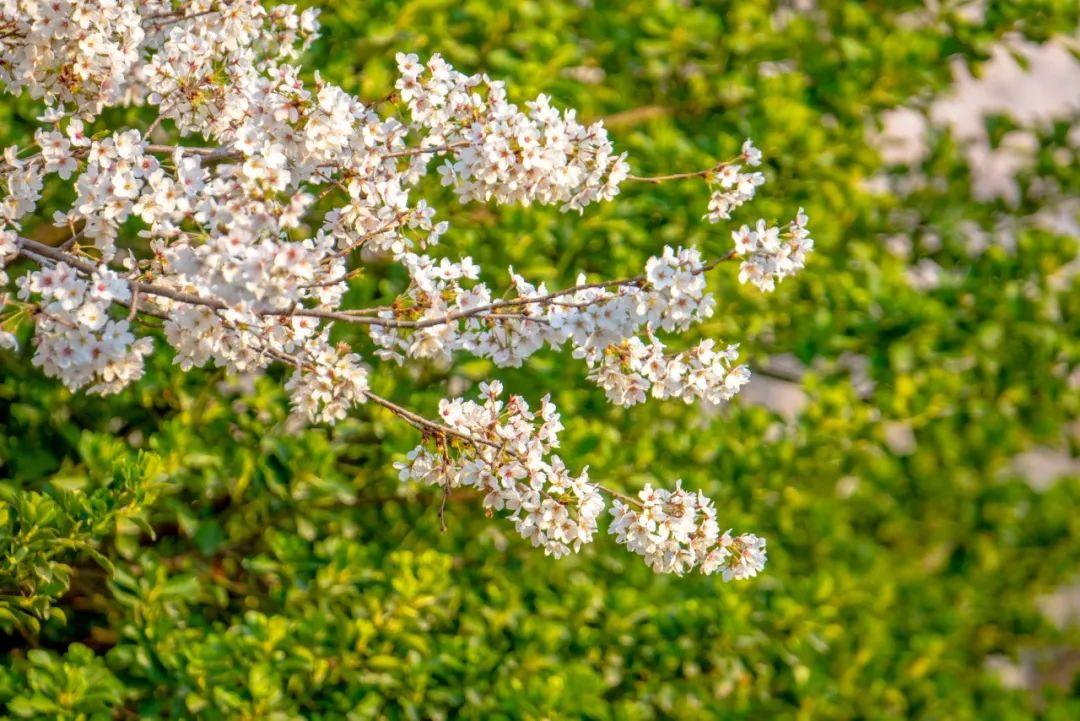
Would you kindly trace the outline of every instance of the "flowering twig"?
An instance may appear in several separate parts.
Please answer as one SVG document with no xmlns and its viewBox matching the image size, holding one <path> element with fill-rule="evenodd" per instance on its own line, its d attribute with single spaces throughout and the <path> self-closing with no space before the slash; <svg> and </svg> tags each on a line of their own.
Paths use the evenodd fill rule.
<svg viewBox="0 0 1080 721">
<path fill-rule="evenodd" d="M 0 12 L 0 53 L 13 71 L 2 75 L 3 90 L 47 99 L 32 145 L 5 150 L 0 171 L 0 289 L 7 285 L 6 264 L 21 255 L 33 266 L 19 277 L 8 325 L 33 312 L 33 363 L 74 390 L 115 393 L 141 377 L 155 337 L 166 341 L 182 369 L 213 363 L 231 373 L 258 371 L 280 362 L 294 370 L 284 386 L 296 412 L 314 422 L 336 423 L 362 404 L 378 405 L 420 430 L 422 442 L 398 468 L 403 479 L 438 483 L 445 495 L 461 485 L 481 490 L 486 513 L 505 513 L 523 537 L 557 557 L 592 540 L 605 507 L 611 512 L 615 537 L 660 572 L 722 572 L 726 579 L 753 576 L 764 562 L 763 541 L 719 533 L 711 502 L 700 494 L 647 487 L 635 498 L 591 481 L 586 468 L 572 473 L 557 454 L 561 417 L 547 396 L 535 408 L 494 381 L 482 384 L 480 401 L 445 398 L 434 421 L 370 391 L 371 361 L 406 363 L 471 354 L 503 367 L 517 367 L 544 348 L 567 349 L 612 403 L 624 406 L 664 399 L 723 403 L 750 380 L 736 345 L 705 339 L 682 349 L 668 348 L 669 337 L 701 324 L 717 311 L 704 274 L 723 262 L 739 259 L 739 280 L 766 291 L 801 268 L 812 245 L 801 210 L 786 228 L 760 222 L 732 233 L 733 250 L 709 261 L 692 247 L 659 247 L 637 276 L 576 282 L 552 291 L 509 269 L 506 287 L 490 288 L 473 259 L 430 256 L 449 226 L 423 196 L 423 178 L 433 176 L 462 202 L 552 206 L 575 213 L 616 198 L 626 180 L 651 183 L 704 179 L 712 190 L 705 219 L 715 224 L 752 198 L 763 181 L 758 150 L 747 140 L 739 156 L 698 172 L 631 176 L 625 154 L 617 154 L 602 122 L 585 125 L 541 96 L 521 107 L 510 102 L 501 82 L 456 71 L 441 58 L 400 54 L 392 104 L 369 105 L 318 77 L 310 84 L 296 61 L 318 32 L 315 13 L 277 4 L 269 12 L 256 0 L 187 4 L 162 13 L 167 4 L 120 0 L 103 9 L 91 0 L 53 0 L 47 16 L 82 18 L 77 24 L 46 20 L 37 0 L 12 0 Z M 347 308 L 348 284 L 373 256 L 397 263 L 408 277 L 404 291 L 369 308 Z M 59 248 L 21 236 L 19 230 L 38 208 L 50 174 L 70 183 L 75 200 L 45 220 L 72 232 Z M 107 125 L 106 108 L 138 104 L 157 112 L 146 129 Z M 333 322 L 363 326 L 371 337 L 368 358 L 329 337 Z M 138 227 L 139 242 L 118 250 L 117 242 L 129 227 Z M 135 335 L 149 317 L 161 320 L 154 337 Z M 0 330 L 0 347 L 15 347 L 15 334 Z"/>
</svg>

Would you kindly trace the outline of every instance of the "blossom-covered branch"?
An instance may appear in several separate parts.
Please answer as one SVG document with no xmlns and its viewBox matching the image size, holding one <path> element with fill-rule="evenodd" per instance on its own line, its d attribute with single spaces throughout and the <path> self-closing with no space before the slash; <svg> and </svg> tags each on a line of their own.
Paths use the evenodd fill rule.
<svg viewBox="0 0 1080 721">
<path fill-rule="evenodd" d="M 577 212 L 617 196 L 624 181 L 704 180 L 712 189 L 706 220 L 724 221 L 764 183 L 760 152 L 747 140 L 738 156 L 696 172 L 634 177 L 601 123 L 581 124 L 573 110 L 557 110 L 545 95 L 518 107 L 496 79 L 458 72 L 438 56 L 399 55 L 394 96 L 371 106 L 296 64 L 317 33 L 316 13 L 281 4 L 268 9 L 256 0 L 115 0 L 0 0 L 0 82 L 9 93 L 40 99 L 43 106 L 33 144 L 5 149 L 0 175 L 0 346 L 15 347 L 15 327 L 28 319 L 33 325 L 33 363 L 71 388 L 112 394 L 139 378 L 155 337 L 136 320 L 153 317 L 182 369 L 213 363 L 237 374 L 284 363 L 294 369 L 286 387 L 296 411 L 314 422 L 335 423 L 363 402 L 378 404 L 421 430 L 422 442 L 398 468 L 403 479 L 480 489 L 486 511 L 506 513 L 522 535 L 556 557 L 591 541 L 610 498 L 613 535 L 659 572 L 720 571 L 726 579 L 753 576 L 765 561 L 763 540 L 720 533 L 713 504 L 698 492 L 645 489 L 635 499 L 569 470 L 557 454 L 560 414 L 546 396 L 537 410 L 493 381 L 482 384 L 480 400 L 444 399 L 435 421 L 371 392 L 365 350 L 330 340 L 334 323 L 358 324 L 369 330 L 368 359 L 402 363 L 471 355 L 513 368 L 543 349 L 567 349 L 612 403 L 628 406 L 653 398 L 718 403 L 729 400 L 750 378 L 736 346 L 707 339 L 680 350 L 671 338 L 710 318 L 716 307 L 705 274 L 725 261 L 740 261 L 739 280 L 767 291 L 803 266 L 812 245 L 802 211 L 784 228 L 762 222 L 732 232 L 733 249 L 711 260 L 692 247 L 662 247 L 634 277 L 577 281 L 554 291 L 509 269 L 505 287 L 490 287 L 471 258 L 434 257 L 432 250 L 449 228 L 423 196 L 431 181 L 449 188 L 462 203 L 539 204 Z M 409 276 L 407 289 L 369 309 L 344 306 L 349 281 L 375 257 L 401 264 Z M 47 219 L 38 213 L 47 180 L 68 181 L 75 200 Z M 149 121 L 137 127 L 111 125 L 101 113 L 119 104 L 144 107 Z M 44 220 L 69 231 L 59 246 L 39 242 L 29 230 Z M 5 267 L 20 256 L 30 262 L 10 289 Z"/>
</svg>

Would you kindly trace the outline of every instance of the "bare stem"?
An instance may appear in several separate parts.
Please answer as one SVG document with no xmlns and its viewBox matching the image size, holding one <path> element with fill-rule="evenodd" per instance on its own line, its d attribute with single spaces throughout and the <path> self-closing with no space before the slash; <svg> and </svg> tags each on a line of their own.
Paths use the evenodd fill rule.
<svg viewBox="0 0 1080 721">
<path fill-rule="evenodd" d="M 710 168 L 696 171 L 655 176 L 641 176 L 630 174 L 627 175 L 626 179 L 632 181 L 658 184 L 669 181 L 696 178 L 706 178 L 717 173 L 724 168 L 738 160 L 736 158 L 731 160 L 721 161 Z"/>
</svg>

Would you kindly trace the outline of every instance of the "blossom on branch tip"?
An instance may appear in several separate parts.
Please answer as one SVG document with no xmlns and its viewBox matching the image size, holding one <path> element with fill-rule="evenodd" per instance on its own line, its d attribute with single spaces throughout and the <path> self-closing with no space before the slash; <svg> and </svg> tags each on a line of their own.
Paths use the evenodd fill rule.
<svg viewBox="0 0 1080 721">
<path fill-rule="evenodd" d="M 754 231 L 745 225 L 732 233 L 736 255 L 742 259 L 739 277 L 741 283 L 751 283 L 766 293 L 775 289 L 776 283 L 794 274 L 804 267 L 807 254 L 813 251 L 814 243 L 807 228 L 808 219 L 801 208 L 785 232 L 777 227 L 769 227 L 764 220 L 758 220 Z"/>
<path fill-rule="evenodd" d="M 677 480 L 675 490 L 657 489 L 648 484 L 638 493 L 638 503 L 633 506 L 620 500 L 615 500 L 610 511 L 613 519 L 609 528 L 616 541 L 642 557 L 655 572 L 683 575 L 697 568 L 707 576 L 719 571 L 725 581 L 746 579 L 755 576 L 765 565 L 765 541 L 750 534 L 731 537 L 730 532 L 720 533 L 714 503 L 700 492 L 690 492 L 683 489 Z"/>
</svg>

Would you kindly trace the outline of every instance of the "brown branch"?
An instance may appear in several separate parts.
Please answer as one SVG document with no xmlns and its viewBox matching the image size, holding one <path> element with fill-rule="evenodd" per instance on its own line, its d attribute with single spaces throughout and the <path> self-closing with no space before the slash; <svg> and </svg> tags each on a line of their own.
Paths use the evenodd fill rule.
<svg viewBox="0 0 1080 721">
<path fill-rule="evenodd" d="M 525 320 L 541 323 L 542 319 L 516 314 L 489 313 L 487 312 L 536 304 L 541 305 L 573 293 L 590 289 L 641 284 L 646 281 L 644 274 L 630 278 L 582 284 L 543 295 L 510 299 L 445 314 L 437 317 L 414 321 L 362 316 L 346 311 L 294 307 L 287 310 L 255 310 L 255 314 L 264 317 L 281 317 L 302 316 L 365 325 L 418 330 L 436 326 L 487 313 L 487 318 Z M 170 288 L 132 280 L 130 284 L 133 292 L 162 297 L 191 305 L 200 305 L 219 311 L 230 309 L 227 304 L 215 298 L 208 298 Z M 97 270 L 94 266 L 76 257 L 52 247 L 20 236 L 18 242 L 21 252 L 27 251 L 59 262 L 63 262 L 89 275 Z M 735 252 L 731 251 L 720 258 L 702 267 L 698 272 L 707 272 L 720 263 L 735 258 Z"/>
<path fill-rule="evenodd" d="M 194 19 L 221 11 L 212 8 L 187 15 L 180 14 L 176 12 L 147 16 L 143 19 L 157 25 L 155 29 L 159 30 L 170 25 Z"/>
<path fill-rule="evenodd" d="M 95 266 L 56 248 L 19 236 L 17 242 L 21 254 L 31 257 L 35 254 L 59 262 L 63 262 L 88 275 L 92 274 L 97 270 Z M 216 299 L 208 299 L 184 292 L 136 281 L 129 281 L 132 291 L 164 297 L 180 302 L 196 305 L 202 305 L 218 310 L 225 310 L 229 307 L 224 303 Z"/>
<path fill-rule="evenodd" d="M 453 436 L 466 441 L 474 445 L 481 444 L 500 450 L 503 448 L 502 444 L 469 434 L 461 432 L 437 422 L 433 421 L 400 406 L 385 398 L 370 391 L 365 391 L 364 394 L 367 399 L 389 410 L 416 427 L 427 432 Z M 637 505 L 637 500 L 630 496 L 614 489 L 609 488 L 597 483 L 592 483 L 597 489 L 624 502 Z"/>
<path fill-rule="evenodd" d="M 674 114 L 672 108 L 663 106 L 648 105 L 614 113 L 600 119 L 606 128 L 613 129 L 623 127 L 632 127 L 644 122 Z"/>
<path fill-rule="evenodd" d="M 482 444 L 502 451 L 502 444 L 455 429 L 411 411 L 369 390 L 362 392 L 367 400 L 388 410 L 422 431 L 445 437 L 455 437 L 476 447 Z M 167 319 L 169 315 L 152 309 L 138 306 L 138 294 L 160 295 L 177 301 L 195 305 L 202 305 L 218 310 L 223 310 L 228 307 L 222 302 L 131 280 L 132 299 L 126 302 L 116 301 L 136 312 Z M 19 236 L 18 241 L 20 254 L 43 265 L 50 261 L 63 262 L 88 275 L 96 271 L 94 266 L 57 249 Z M 306 364 L 301 359 L 273 349 L 263 349 L 268 356 L 298 368 L 303 368 Z M 637 503 L 632 497 L 599 484 L 594 484 L 599 490 L 628 503 Z M 342 313 L 325 313 L 318 316 L 341 316 L 354 322 L 365 322 L 373 319 L 362 319 Z M 273 312 L 264 314 L 284 316 L 303 313 L 304 309 L 291 308 L 287 313 Z M 541 320 L 525 316 L 518 316 L 531 321 Z M 590 284 L 590 287 L 598 287 L 604 284 Z"/>
<path fill-rule="evenodd" d="M 147 144 L 145 148 L 147 152 L 163 154 L 171 154 L 178 150 L 185 154 L 202 156 L 204 160 L 235 160 L 245 157 L 245 153 L 226 146 L 213 147 L 158 144 Z M 380 155 L 384 159 L 392 159 L 445 152 L 468 146 L 468 142 L 463 141 L 456 143 L 428 148 L 419 147 L 390 152 Z"/>
<path fill-rule="evenodd" d="M 708 178 L 739 159 L 737 158 L 731 160 L 721 161 L 709 168 L 697 171 L 678 173 L 656 176 L 639 176 L 632 174 L 627 174 L 626 179 L 632 181 L 658 184 L 669 181 L 676 180 L 698 178 Z"/>
</svg>

